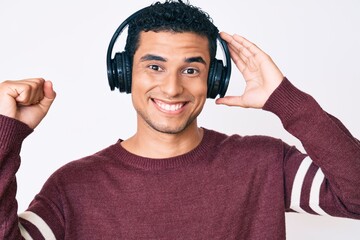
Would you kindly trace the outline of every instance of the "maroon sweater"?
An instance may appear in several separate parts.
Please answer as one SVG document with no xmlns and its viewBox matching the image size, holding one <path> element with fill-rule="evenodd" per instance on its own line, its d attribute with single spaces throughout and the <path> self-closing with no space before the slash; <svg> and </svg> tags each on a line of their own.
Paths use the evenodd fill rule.
<svg viewBox="0 0 360 240">
<path fill-rule="evenodd" d="M 289 81 L 285 80 L 273 94 L 263 108 L 277 114 L 288 131 L 300 139 L 308 154 L 302 153 L 278 139 L 262 136 L 229 136 L 204 128 L 204 136 L 200 145 L 193 150 L 183 155 L 167 159 L 150 159 L 136 156 L 124 150 L 118 142 L 95 154 L 67 164 L 52 175 L 30 205 L 27 211 L 17 216 L 16 191 L 16 182 L 15 175 L 20 164 L 19 154 L 22 142 L 31 131 L 27 126 L 15 120 L 0 116 L 0 239 L 7 239 L 63 239 L 211 239 L 285 239 L 285 212 L 293 211 L 360 219 L 360 144 L 345 128 L 339 121 L 322 110 L 313 98 L 295 88 Z"/>
</svg>

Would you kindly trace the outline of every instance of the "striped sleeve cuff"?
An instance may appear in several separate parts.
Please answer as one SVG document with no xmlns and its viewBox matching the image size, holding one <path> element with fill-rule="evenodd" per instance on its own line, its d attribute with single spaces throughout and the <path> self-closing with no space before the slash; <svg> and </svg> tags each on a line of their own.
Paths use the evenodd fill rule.
<svg viewBox="0 0 360 240">
<path fill-rule="evenodd" d="M 308 213 L 322 215 L 330 215 L 324 211 L 320 205 L 320 200 L 321 188 L 325 181 L 324 175 L 321 169 L 313 163 L 311 159 L 307 156 L 301 163 L 297 170 L 293 183 L 291 193 L 291 197 L 290 208 L 295 211 L 299 213 Z"/>
<path fill-rule="evenodd" d="M 39 235 L 40 234 L 43 239 L 50 240 L 56 240 L 54 233 L 47 223 L 38 215 L 30 211 L 26 211 L 20 214 L 19 213 L 19 218 L 26 221 L 32 228 L 36 228 L 37 232 L 33 234 Z M 32 237 L 28 230 L 21 222 L 25 222 L 24 221 L 20 221 L 19 226 L 21 233 L 21 234 L 25 240 L 28 240 L 37 239 Z"/>
</svg>

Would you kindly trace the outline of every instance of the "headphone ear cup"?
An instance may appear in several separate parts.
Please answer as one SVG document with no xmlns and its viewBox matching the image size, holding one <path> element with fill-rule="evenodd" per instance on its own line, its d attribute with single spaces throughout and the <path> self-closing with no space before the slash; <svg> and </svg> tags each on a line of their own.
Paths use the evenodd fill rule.
<svg viewBox="0 0 360 240">
<path fill-rule="evenodd" d="M 110 87 L 117 88 L 119 88 L 119 91 L 122 92 L 130 93 L 131 91 L 131 64 L 130 60 L 128 56 L 125 52 L 120 52 L 122 53 L 116 53 L 113 60 L 112 59 L 111 70 L 112 74 L 111 79 L 109 76 L 109 81 Z"/>
<path fill-rule="evenodd" d="M 107 66 L 107 70 L 108 82 L 111 90 L 113 90 L 118 87 L 117 74 L 115 70 L 116 68 L 116 63 L 115 59 L 108 59 Z"/>
<path fill-rule="evenodd" d="M 207 83 L 207 98 L 213 98 L 212 96 L 214 95 L 213 91 L 213 87 L 214 71 L 215 66 L 214 61 L 211 61 L 210 68 L 209 66 L 209 71 Z"/>
<path fill-rule="evenodd" d="M 131 60 L 127 53 L 125 52 L 124 51 L 122 55 L 123 59 L 123 64 L 124 80 L 124 84 L 125 84 L 124 88 L 126 93 L 131 93 L 132 73 L 132 65 Z"/>
<path fill-rule="evenodd" d="M 223 90 L 224 78 L 224 69 L 223 62 L 220 60 L 214 59 L 211 64 L 209 69 L 208 82 L 208 86 L 207 97 L 210 98 L 215 98 L 220 92 L 222 88 Z"/>
</svg>

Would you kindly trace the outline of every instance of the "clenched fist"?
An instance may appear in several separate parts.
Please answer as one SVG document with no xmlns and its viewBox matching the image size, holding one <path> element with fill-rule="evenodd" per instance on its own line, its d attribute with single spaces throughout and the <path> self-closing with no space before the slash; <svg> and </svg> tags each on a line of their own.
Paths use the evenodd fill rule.
<svg viewBox="0 0 360 240">
<path fill-rule="evenodd" d="M 0 114 L 19 120 L 28 125 L 29 127 L 34 129 L 41 121 L 44 118 L 56 96 L 56 94 L 50 81 L 46 81 L 41 78 L 33 78 L 14 81 L 5 81 L 0 84 Z"/>
</svg>

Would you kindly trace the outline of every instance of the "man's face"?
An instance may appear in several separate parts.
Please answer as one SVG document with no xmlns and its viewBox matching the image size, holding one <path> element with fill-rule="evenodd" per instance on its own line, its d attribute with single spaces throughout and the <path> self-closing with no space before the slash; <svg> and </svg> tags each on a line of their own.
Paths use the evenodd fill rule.
<svg viewBox="0 0 360 240">
<path fill-rule="evenodd" d="M 191 33 L 155 32 L 150 31 L 140 33 L 140 44 L 134 55 L 132 75 L 132 100 L 138 116 L 138 130 L 142 127 L 150 128 L 159 132 L 175 134 L 180 133 L 189 126 L 197 126 L 196 118 L 201 111 L 205 102 L 207 93 L 207 81 L 208 71 L 210 64 L 210 58 L 207 38 Z"/>
</svg>

